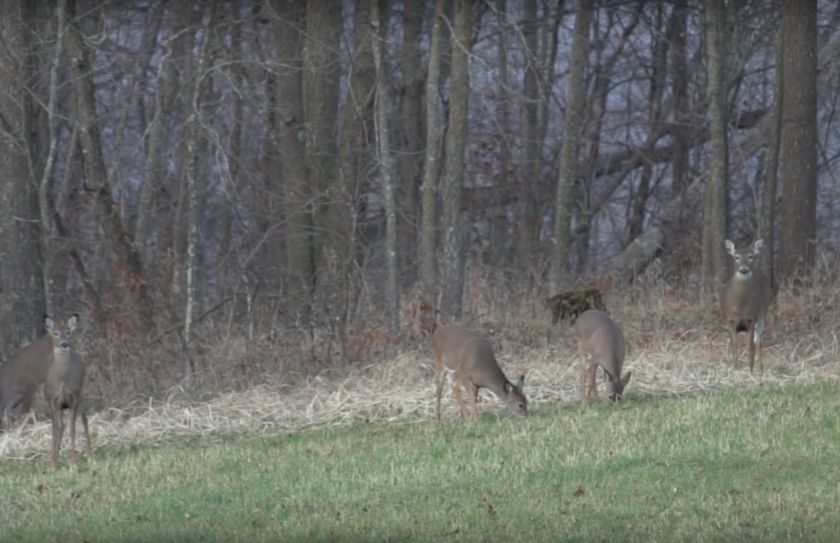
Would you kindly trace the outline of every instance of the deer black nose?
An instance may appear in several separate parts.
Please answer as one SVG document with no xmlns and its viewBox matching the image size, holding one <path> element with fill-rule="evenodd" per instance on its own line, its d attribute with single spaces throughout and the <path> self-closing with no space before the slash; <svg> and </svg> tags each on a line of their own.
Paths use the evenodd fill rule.
<svg viewBox="0 0 840 543">
<path fill-rule="evenodd" d="M 62 349 L 68 349 L 70 345 L 68 341 L 63 341 L 59 344 Z"/>
</svg>

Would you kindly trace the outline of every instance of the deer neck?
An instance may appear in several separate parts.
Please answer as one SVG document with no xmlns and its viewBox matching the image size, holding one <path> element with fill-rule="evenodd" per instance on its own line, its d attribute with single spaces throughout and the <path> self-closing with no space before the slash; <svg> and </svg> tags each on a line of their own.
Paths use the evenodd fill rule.
<svg viewBox="0 0 840 543">
<path fill-rule="evenodd" d="M 72 355 L 72 351 L 69 349 L 61 349 L 57 347 L 53 347 L 53 367 L 60 368 L 65 368 L 69 366 L 71 362 Z"/>
</svg>

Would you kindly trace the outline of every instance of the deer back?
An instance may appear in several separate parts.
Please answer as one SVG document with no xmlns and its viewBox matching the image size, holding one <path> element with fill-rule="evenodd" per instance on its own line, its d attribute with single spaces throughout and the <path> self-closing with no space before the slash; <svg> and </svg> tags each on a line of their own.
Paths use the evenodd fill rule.
<svg viewBox="0 0 840 543">
<path fill-rule="evenodd" d="M 625 341 L 622 331 L 612 318 L 604 312 L 599 310 L 588 310 L 580 315 L 574 324 L 580 348 L 583 352 L 605 369 L 611 375 L 619 379 L 625 356 Z"/>
<path fill-rule="evenodd" d="M 477 333 L 456 325 L 442 325 L 437 327 L 433 335 L 433 344 L 437 357 L 446 369 L 464 375 L 469 375 L 472 381 L 479 386 L 490 386 L 486 384 L 506 379 L 497 362 L 490 341 Z"/>
<path fill-rule="evenodd" d="M 6 403 L 13 403 L 18 400 L 20 395 L 32 389 L 39 387 L 44 383 L 52 361 L 53 349 L 52 339 L 48 336 L 44 336 L 19 351 L 8 360 L 0 370 L 0 399 Z"/>
</svg>

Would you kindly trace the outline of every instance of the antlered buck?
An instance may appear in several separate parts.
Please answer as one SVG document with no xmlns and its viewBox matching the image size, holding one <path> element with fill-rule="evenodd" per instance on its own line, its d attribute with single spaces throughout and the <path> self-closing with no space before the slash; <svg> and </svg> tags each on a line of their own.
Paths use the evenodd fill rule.
<svg viewBox="0 0 840 543">
<path fill-rule="evenodd" d="M 85 370 L 81 355 L 73 350 L 72 336 L 79 323 L 79 315 L 73 314 L 63 324 L 48 317 L 44 318 L 48 334 L 21 350 L 9 359 L 0 371 L 0 405 L 5 428 L 9 430 L 15 418 L 29 411 L 36 393 L 43 384 L 44 395 L 49 407 L 52 424 L 52 463 L 55 468 L 58 464 L 60 446 L 65 426 L 63 410 L 71 409 L 70 430 L 70 461 L 76 463 L 75 429 L 77 416 L 81 415 L 86 441 L 88 455 L 91 456 L 91 444 L 86 413 L 83 402 L 83 390 Z"/>
<path fill-rule="evenodd" d="M 509 381 L 497 363 L 490 341 L 477 333 L 456 325 L 438 325 L 432 335 L 433 347 L 435 355 L 436 398 L 437 418 L 441 418 L 441 398 L 447 373 L 453 373 L 452 390 L 459 404 L 462 418 L 473 419 L 477 418 L 477 401 L 479 389 L 488 388 L 500 399 L 514 409 L 518 415 L 528 416 L 528 401 L 523 391 L 524 374 L 514 383 Z M 465 387 L 472 409 L 472 416 L 466 411 L 461 391 L 461 386 Z"/>
<path fill-rule="evenodd" d="M 722 313 L 729 335 L 731 364 L 735 366 L 740 352 L 736 341 L 738 332 L 747 332 L 749 344 L 748 351 L 749 368 L 752 373 L 756 358 L 759 363 L 759 370 L 763 372 L 763 365 L 761 361 L 761 342 L 765 327 L 767 312 L 771 298 L 771 289 L 769 281 L 757 264 L 757 258 L 763 246 L 763 240 L 757 239 L 751 248 L 738 250 L 730 240 L 725 241 L 726 250 L 735 260 L 735 273 L 723 289 L 720 299 Z"/>
<path fill-rule="evenodd" d="M 631 377 L 631 371 L 621 375 L 625 354 L 625 343 L 624 336 L 620 328 L 608 314 L 599 310 L 593 309 L 586 311 L 577 317 L 574 324 L 580 352 L 584 359 L 585 363 L 582 375 L 582 388 L 581 392 L 582 408 L 587 406 L 589 397 L 596 386 L 597 367 L 602 367 L 607 376 L 608 380 L 607 386 L 609 399 L 615 401 L 621 399 L 623 392 Z"/>
</svg>

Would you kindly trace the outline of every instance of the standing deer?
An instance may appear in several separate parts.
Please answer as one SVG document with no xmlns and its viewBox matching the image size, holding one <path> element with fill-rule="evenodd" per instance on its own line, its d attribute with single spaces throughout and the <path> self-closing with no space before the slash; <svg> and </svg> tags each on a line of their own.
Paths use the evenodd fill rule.
<svg viewBox="0 0 840 543">
<path fill-rule="evenodd" d="M 596 386 L 596 376 L 598 366 L 602 367 L 608 378 L 607 386 L 609 399 L 613 401 L 621 400 L 624 390 L 631 378 L 631 371 L 621 375 L 625 354 L 625 341 L 621 329 L 607 313 L 596 309 L 590 309 L 579 315 L 575 322 L 575 329 L 578 340 L 578 346 L 585 363 L 582 373 L 582 388 L 581 392 L 582 408 L 587 407 L 589 397 Z"/>
<path fill-rule="evenodd" d="M 758 256 L 763 246 L 763 239 L 757 239 L 751 249 L 738 250 L 730 240 L 725 241 L 726 250 L 735 260 L 735 273 L 724 288 L 720 298 L 722 314 L 729 334 L 731 365 L 735 365 L 740 354 L 736 341 L 738 332 L 746 332 L 749 337 L 748 359 L 750 372 L 753 373 L 754 361 L 758 359 L 760 372 L 764 370 L 761 360 L 761 341 L 765 328 L 767 312 L 771 298 L 771 290 L 769 281 L 760 268 L 756 266 Z"/>
<path fill-rule="evenodd" d="M 0 372 L 0 397 L 4 426 L 9 429 L 14 418 L 29 411 L 36 392 L 43 385 L 45 398 L 49 407 L 52 424 L 52 463 L 55 468 L 58 464 L 60 446 L 65 426 L 63 409 L 71 409 L 70 430 L 71 445 L 70 458 L 72 463 L 76 464 L 76 417 L 81 415 L 86 441 L 88 455 L 91 456 L 91 444 L 86 413 L 83 402 L 83 388 L 85 373 L 84 363 L 80 354 L 72 350 L 72 336 L 78 325 L 79 315 L 74 313 L 62 325 L 45 316 L 45 324 L 48 334 L 20 351 L 8 360 Z"/>
<path fill-rule="evenodd" d="M 496 396 L 514 409 L 517 414 L 528 417 L 528 402 L 523 392 L 524 374 L 514 383 L 509 381 L 497 363 L 490 341 L 477 333 L 455 325 L 438 325 L 432 335 L 433 347 L 435 355 L 436 400 L 437 418 L 441 419 L 441 397 L 447 372 L 453 374 L 452 389 L 460 408 L 461 416 L 467 420 L 477 418 L 477 401 L 479 388 L 487 388 L 494 392 Z M 472 407 L 472 417 L 466 411 L 461 392 L 461 385 L 465 388 Z"/>
</svg>

